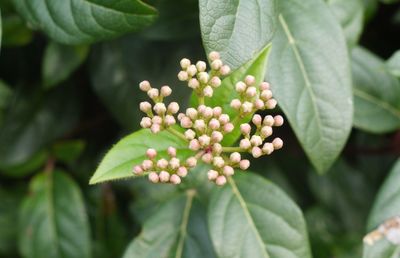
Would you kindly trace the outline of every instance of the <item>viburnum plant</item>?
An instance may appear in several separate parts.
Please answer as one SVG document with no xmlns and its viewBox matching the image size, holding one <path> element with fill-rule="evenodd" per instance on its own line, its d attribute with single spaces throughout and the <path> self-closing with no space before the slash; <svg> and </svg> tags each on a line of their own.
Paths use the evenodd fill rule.
<svg viewBox="0 0 400 258">
<path fill-rule="evenodd" d="M 221 106 L 212 107 L 205 105 L 207 98 L 212 98 L 214 90 L 221 86 L 221 78 L 229 75 L 231 69 L 223 63 L 218 52 L 212 51 L 209 56 L 211 70 L 207 73 L 207 64 L 202 60 L 193 65 L 189 59 L 185 58 L 180 61 L 181 70 L 178 74 L 179 81 L 187 82 L 187 86 L 193 89 L 196 106 L 188 108 L 184 112 L 177 115 L 180 127 L 185 130 L 182 134 L 179 129 L 174 128 L 176 121 L 175 115 L 179 112 L 179 105 L 176 101 L 165 105 L 165 98 L 172 94 L 170 86 L 162 86 L 160 90 L 153 88 L 148 81 L 142 81 L 139 88 L 148 94 L 154 105 L 146 101 L 140 103 L 140 108 L 146 115 L 139 124 L 144 128 L 150 129 L 152 133 L 158 133 L 162 130 L 166 130 L 186 141 L 189 149 L 196 153 L 193 156 L 181 161 L 177 156 L 177 149 L 173 146 L 168 147 L 167 152 L 170 160 L 163 158 L 157 158 L 157 151 L 150 147 L 146 152 L 147 158 L 139 165 L 135 165 L 132 172 L 136 175 L 148 175 L 149 180 L 154 183 L 160 182 L 164 183 L 181 184 L 181 178 L 186 177 L 190 169 L 195 167 L 200 160 L 213 167 L 208 172 L 208 179 L 221 186 L 227 182 L 227 178 L 233 175 L 236 167 L 242 170 L 248 169 L 251 161 L 242 158 L 241 153 L 250 153 L 255 159 L 263 155 L 269 155 L 275 150 L 282 148 L 284 142 L 279 138 L 268 141 L 273 132 L 273 127 L 283 126 L 283 118 L 279 115 L 274 116 L 268 115 L 263 118 L 254 112 L 273 109 L 278 105 L 273 96 L 268 82 L 263 82 L 257 85 L 254 75 L 246 75 L 243 81 L 237 81 L 234 88 L 240 98 L 230 100 L 230 106 L 238 112 L 235 121 L 230 121 L 229 115 L 225 113 Z M 225 135 L 232 133 L 239 119 L 254 114 L 251 120 L 256 129 L 252 131 L 250 123 L 240 123 L 240 131 L 243 136 L 238 147 L 224 146 L 223 141 Z"/>
</svg>

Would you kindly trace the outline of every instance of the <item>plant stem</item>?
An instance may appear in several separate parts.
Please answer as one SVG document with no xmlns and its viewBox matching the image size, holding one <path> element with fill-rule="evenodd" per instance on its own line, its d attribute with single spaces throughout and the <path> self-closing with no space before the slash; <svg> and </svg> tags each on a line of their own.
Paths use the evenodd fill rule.
<svg viewBox="0 0 400 258">
<path fill-rule="evenodd" d="M 225 152 L 245 152 L 245 150 L 241 149 L 243 148 L 237 147 L 222 147 L 222 151 Z"/>
<path fill-rule="evenodd" d="M 199 105 L 204 105 L 205 102 L 204 97 L 205 96 L 198 96 L 198 99 Z"/>
<path fill-rule="evenodd" d="M 183 134 L 176 130 L 170 127 L 166 129 L 167 131 L 184 140 L 184 141 L 188 141 L 184 135 L 185 134 Z"/>
</svg>

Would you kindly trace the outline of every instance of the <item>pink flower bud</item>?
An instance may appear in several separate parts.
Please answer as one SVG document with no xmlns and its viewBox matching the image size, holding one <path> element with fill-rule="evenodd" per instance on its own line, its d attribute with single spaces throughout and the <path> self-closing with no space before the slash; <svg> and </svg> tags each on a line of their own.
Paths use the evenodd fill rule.
<svg viewBox="0 0 400 258">
<path fill-rule="evenodd" d="M 234 173 L 234 169 L 230 166 L 224 166 L 223 169 L 223 174 L 226 176 L 232 176 Z"/>
<path fill-rule="evenodd" d="M 151 132 L 155 134 L 161 131 L 161 126 L 158 124 L 152 124 L 150 128 Z"/>
<path fill-rule="evenodd" d="M 219 70 L 222 66 L 223 64 L 221 60 L 219 59 L 215 59 L 215 60 L 211 62 L 211 68 L 214 70 Z"/>
<path fill-rule="evenodd" d="M 283 117 L 279 115 L 278 115 L 274 117 L 274 126 L 278 127 L 283 125 L 284 121 Z"/>
<path fill-rule="evenodd" d="M 177 117 L 180 122 L 182 119 L 183 118 L 186 116 L 184 113 L 179 113 Z"/>
<path fill-rule="evenodd" d="M 220 127 L 220 123 L 218 119 L 214 118 L 212 118 L 209 123 L 209 127 L 214 130 L 219 129 Z"/>
<path fill-rule="evenodd" d="M 208 73 L 204 72 L 200 72 L 199 74 L 198 72 L 198 77 L 197 77 L 200 82 L 204 84 L 208 83 L 209 79 L 209 77 Z"/>
<path fill-rule="evenodd" d="M 250 141 L 253 146 L 260 146 L 262 143 L 262 139 L 261 137 L 257 135 L 254 135 L 252 136 Z"/>
<path fill-rule="evenodd" d="M 268 126 L 273 126 L 274 122 L 275 122 L 274 118 L 270 115 L 266 115 L 268 116 L 265 116 L 263 121 L 263 125 Z"/>
<path fill-rule="evenodd" d="M 254 102 L 254 107 L 258 110 L 263 109 L 264 105 L 264 102 L 260 99 L 256 99 Z"/>
<path fill-rule="evenodd" d="M 210 164 L 212 162 L 213 158 L 212 154 L 210 153 L 206 153 L 201 157 L 203 162 L 207 164 Z"/>
<path fill-rule="evenodd" d="M 260 97 L 262 100 L 267 101 L 271 98 L 272 98 L 272 92 L 269 90 L 263 90 L 260 95 Z"/>
<path fill-rule="evenodd" d="M 172 169 L 178 169 L 180 165 L 180 160 L 174 157 L 175 158 L 171 158 L 171 160 L 169 162 L 169 167 Z"/>
<path fill-rule="evenodd" d="M 251 131 L 251 126 L 249 124 L 245 123 L 240 125 L 240 130 L 243 135 L 249 135 Z"/>
<path fill-rule="evenodd" d="M 188 85 L 189 87 L 193 89 L 197 89 L 200 85 L 199 81 L 197 79 L 193 78 L 189 80 Z"/>
<path fill-rule="evenodd" d="M 212 117 L 213 115 L 213 109 L 210 107 L 206 107 L 203 113 L 204 118 L 208 119 Z"/>
<path fill-rule="evenodd" d="M 155 112 L 159 115 L 163 115 L 166 111 L 166 107 L 164 103 L 156 103 L 153 108 Z"/>
<path fill-rule="evenodd" d="M 189 76 L 187 72 L 185 71 L 180 71 L 177 76 L 180 81 L 184 81 L 188 80 Z"/>
<path fill-rule="evenodd" d="M 242 105 L 240 100 L 238 99 L 233 99 L 230 104 L 231 107 L 237 110 L 238 110 L 241 108 L 241 104 Z"/>
<path fill-rule="evenodd" d="M 225 114 L 221 114 L 218 120 L 219 120 L 219 122 L 223 125 L 227 124 L 230 120 L 229 115 Z"/>
<path fill-rule="evenodd" d="M 155 88 L 152 88 L 148 91 L 147 92 L 148 96 L 152 99 L 154 100 L 155 99 L 159 96 L 159 90 Z"/>
<path fill-rule="evenodd" d="M 182 166 L 178 168 L 177 173 L 180 177 L 186 177 L 186 176 L 188 172 L 187 168 L 183 166 Z"/>
<path fill-rule="evenodd" d="M 190 118 L 185 116 L 185 117 L 182 118 L 180 122 L 181 126 L 184 128 L 191 128 L 193 124 Z"/>
<path fill-rule="evenodd" d="M 217 155 L 219 155 L 222 151 L 222 145 L 218 143 L 214 143 L 212 148 L 212 152 Z"/>
<path fill-rule="evenodd" d="M 257 158 L 261 156 L 262 155 L 262 151 L 261 148 L 257 147 L 253 147 L 251 151 L 251 155 L 252 154 L 254 158 Z"/>
<path fill-rule="evenodd" d="M 170 177 L 170 174 L 169 173 L 165 171 L 161 171 L 159 174 L 159 178 L 161 182 L 165 183 L 169 181 Z"/>
<path fill-rule="evenodd" d="M 271 99 L 267 101 L 265 105 L 267 109 L 274 109 L 276 107 L 277 103 L 277 101 L 275 99 Z"/>
<path fill-rule="evenodd" d="M 148 117 L 144 117 L 141 119 L 140 126 L 143 128 L 150 128 L 152 124 L 151 119 Z"/>
<path fill-rule="evenodd" d="M 170 126 L 175 124 L 176 122 L 175 118 L 171 115 L 166 115 L 164 119 L 164 123 L 166 126 Z"/>
<path fill-rule="evenodd" d="M 223 129 L 224 133 L 229 133 L 233 131 L 234 127 L 235 126 L 231 123 L 228 123 L 224 125 Z"/>
<path fill-rule="evenodd" d="M 198 140 L 196 139 L 194 139 L 190 141 L 189 144 L 189 148 L 194 151 L 196 151 L 200 149 L 200 144 Z"/>
<path fill-rule="evenodd" d="M 147 171 L 153 168 L 153 161 L 149 160 L 144 160 L 142 163 L 142 168 L 146 171 Z"/>
<path fill-rule="evenodd" d="M 219 87 L 221 84 L 222 83 L 220 78 L 216 76 L 213 76 L 210 81 L 210 85 L 215 88 Z"/>
<path fill-rule="evenodd" d="M 222 114 L 222 108 L 218 106 L 216 107 L 214 107 L 213 110 L 213 115 L 216 119 L 217 118 Z"/>
<path fill-rule="evenodd" d="M 166 86 L 162 86 L 160 90 L 161 96 L 166 97 L 171 95 L 172 91 L 172 90 L 169 86 L 165 85 Z"/>
<path fill-rule="evenodd" d="M 219 175 L 217 171 L 213 170 L 209 170 L 207 174 L 208 178 L 210 181 L 214 181 L 218 176 Z"/>
<path fill-rule="evenodd" d="M 207 86 L 203 89 L 203 93 L 205 97 L 212 97 L 213 95 L 213 91 L 212 87 L 208 85 L 209 86 Z"/>
<path fill-rule="evenodd" d="M 168 106 L 168 112 L 172 114 L 176 114 L 179 110 L 179 104 L 176 102 L 171 102 Z"/>
<path fill-rule="evenodd" d="M 279 138 L 275 138 L 272 142 L 273 145 L 275 150 L 281 149 L 283 146 L 283 141 Z"/>
<path fill-rule="evenodd" d="M 234 152 L 230 154 L 230 161 L 235 164 L 240 162 L 241 158 L 241 157 L 240 153 L 236 152 Z"/>
<path fill-rule="evenodd" d="M 146 102 L 140 102 L 140 105 L 139 106 L 141 111 L 145 113 L 149 113 L 147 112 L 151 111 L 152 106 L 151 105 L 149 102 L 145 101 Z"/>
<path fill-rule="evenodd" d="M 210 52 L 208 56 L 211 61 L 213 61 L 217 59 L 220 59 L 220 54 L 218 52 L 214 51 Z"/>
<path fill-rule="evenodd" d="M 193 130 L 189 129 L 184 132 L 186 133 L 184 133 L 187 140 L 191 140 L 195 138 L 196 134 Z"/>
<path fill-rule="evenodd" d="M 186 160 L 186 165 L 191 168 L 195 167 L 197 164 L 197 159 L 195 157 L 191 157 Z"/>
<path fill-rule="evenodd" d="M 206 70 L 206 66 L 207 67 L 205 62 L 203 61 L 199 61 L 196 63 L 196 67 L 199 72 L 203 72 Z"/>
<path fill-rule="evenodd" d="M 209 136 L 207 135 L 203 135 L 199 137 L 198 140 L 201 146 L 208 146 L 210 144 L 210 140 L 211 140 Z"/>
<path fill-rule="evenodd" d="M 251 147 L 251 143 L 249 139 L 242 139 L 240 142 L 239 146 L 241 146 L 239 147 L 245 150 L 249 149 Z"/>
<path fill-rule="evenodd" d="M 269 155 L 274 151 L 274 147 L 272 143 L 267 142 L 267 143 L 264 144 L 262 150 L 264 154 Z"/>
<path fill-rule="evenodd" d="M 157 151 L 155 149 L 149 148 L 148 150 L 147 148 L 146 154 L 149 159 L 154 159 L 157 155 Z"/>
<path fill-rule="evenodd" d="M 262 121 L 262 117 L 258 114 L 255 114 L 252 119 L 253 124 L 257 126 L 257 127 L 261 126 Z"/>
<path fill-rule="evenodd" d="M 227 181 L 225 176 L 221 175 L 222 176 L 218 176 L 216 179 L 216 181 L 215 181 L 218 186 L 222 186 L 226 184 Z"/>
<path fill-rule="evenodd" d="M 253 109 L 253 104 L 247 101 L 245 101 L 241 107 L 242 111 L 242 112 L 247 113 L 251 113 Z"/>
<path fill-rule="evenodd" d="M 188 70 L 186 70 L 189 76 L 193 76 L 197 73 L 197 69 L 195 65 L 191 65 L 186 69 Z"/>
<path fill-rule="evenodd" d="M 159 181 L 159 177 L 157 173 L 153 172 L 149 173 L 148 177 L 149 179 L 152 183 L 158 183 Z"/>
<path fill-rule="evenodd" d="M 169 162 L 165 159 L 161 159 L 157 161 L 157 167 L 158 167 L 162 169 L 166 169 L 168 166 Z"/>
<path fill-rule="evenodd" d="M 178 175 L 174 174 L 172 176 L 171 174 L 170 181 L 171 183 L 176 185 L 181 183 L 181 179 Z"/>
<path fill-rule="evenodd" d="M 267 82 L 262 82 L 260 85 L 260 89 L 261 91 L 270 89 L 270 84 Z"/>
<path fill-rule="evenodd" d="M 188 108 L 186 111 L 186 115 L 192 119 L 192 120 L 196 119 L 196 118 L 198 114 L 197 110 L 193 108 Z"/>
<path fill-rule="evenodd" d="M 177 154 L 176 148 L 169 146 L 171 147 L 168 147 L 167 151 L 168 155 L 172 157 L 176 157 L 176 152 Z"/>
<path fill-rule="evenodd" d="M 225 164 L 225 162 L 222 157 L 216 156 L 218 157 L 214 157 L 213 160 L 213 165 L 219 168 L 222 168 Z"/>
<path fill-rule="evenodd" d="M 272 127 L 268 126 L 263 126 L 260 131 L 260 133 L 261 137 L 266 138 L 272 135 L 273 131 Z"/>
<path fill-rule="evenodd" d="M 223 65 L 220 69 L 220 71 L 219 69 L 220 74 L 224 76 L 229 74 L 230 72 L 231 71 L 229 66 L 227 65 Z"/>
<path fill-rule="evenodd" d="M 159 124 L 159 126 L 162 122 L 162 118 L 159 116 L 154 116 L 152 119 L 152 123 L 155 124 Z"/>
<path fill-rule="evenodd" d="M 204 131 L 206 126 L 204 120 L 200 119 L 196 120 L 195 120 L 193 128 L 194 128 L 199 131 Z"/>
<path fill-rule="evenodd" d="M 246 95 L 251 98 L 255 96 L 256 96 L 257 92 L 257 89 L 254 87 L 248 87 L 246 91 Z"/>
<path fill-rule="evenodd" d="M 246 159 L 244 159 L 240 161 L 239 164 L 240 169 L 245 170 L 247 170 L 248 169 L 250 165 L 250 161 Z"/>
<path fill-rule="evenodd" d="M 143 170 L 141 166 L 137 165 L 135 167 L 134 165 L 133 172 L 135 175 L 141 175 L 143 172 Z"/>
<path fill-rule="evenodd" d="M 235 89 L 238 93 L 242 93 L 246 90 L 247 86 L 244 82 L 240 81 L 235 84 Z"/>
<path fill-rule="evenodd" d="M 244 80 L 246 84 L 250 86 L 255 84 L 255 77 L 251 75 L 247 75 L 245 78 L 245 80 Z"/>
<path fill-rule="evenodd" d="M 191 64 L 190 60 L 186 58 L 183 58 L 182 60 L 181 58 L 180 65 L 182 68 L 183 69 L 187 69 Z"/>
<path fill-rule="evenodd" d="M 218 143 L 222 141 L 223 137 L 222 133 L 218 131 L 213 131 L 211 135 L 212 142 L 214 143 Z"/>
<path fill-rule="evenodd" d="M 151 87 L 150 83 L 146 80 L 141 82 L 140 82 L 139 86 L 142 91 L 146 92 L 150 90 L 151 88 Z"/>
</svg>

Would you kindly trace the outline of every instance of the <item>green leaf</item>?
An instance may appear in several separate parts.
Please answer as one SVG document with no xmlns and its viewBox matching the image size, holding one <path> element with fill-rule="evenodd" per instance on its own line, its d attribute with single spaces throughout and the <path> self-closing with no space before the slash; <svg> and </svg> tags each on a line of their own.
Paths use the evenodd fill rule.
<svg viewBox="0 0 400 258">
<path fill-rule="evenodd" d="M 188 147 L 188 142 L 166 131 L 157 134 L 153 134 L 147 129 L 142 129 L 123 138 L 114 146 L 109 151 L 105 156 L 94 174 L 90 180 L 89 184 L 94 184 L 106 181 L 134 177 L 136 176 L 132 172 L 133 166 L 140 164 L 146 157 L 145 153 L 147 149 L 152 148 L 156 150 L 161 156 L 166 156 L 167 150 L 168 147 L 172 146 L 176 148 L 178 157 L 183 158 L 189 157 L 193 152 Z"/>
<path fill-rule="evenodd" d="M 327 0 L 328 5 L 340 23 L 343 29 L 344 34 L 350 46 L 355 45 L 358 41 L 361 35 L 363 29 L 364 17 L 364 6 L 362 0 L 354 0 L 350 1 L 344 0 Z"/>
<path fill-rule="evenodd" d="M 9 86 L 4 82 L 5 81 L 0 80 L 0 126 L 2 125 L 4 114 L 5 109 L 6 109 L 10 102 L 12 94 L 13 93 Z"/>
<path fill-rule="evenodd" d="M 291 257 L 306 258 L 311 257 L 305 223 L 300 209 L 277 187 L 268 181 L 256 175 L 238 171 L 239 174 L 234 177 L 229 179 L 229 184 L 215 191 L 211 198 L 208 215 L 211 238 L 219 258 L 226 258 L 231 257 L 240 258 L 255 257 L 274 258 Z"/>
<path fill-rule="evenodd" d="M 14 14 L 8 14 L 3 16 L 3 41 L 2 43 L 4 46 L 11 47 L 23 46 L 31 42 L 33 35 L 32 31 L 26 27 L 26 25 L 23 21 L 18 15 Z"/>
<path fill-rule="evenodd" d="M 136 31 L 151 24 L 157 16 L 157 12 L 154 8 L 140 0 L 130 0 L 132 1 L 118 0 L 109 1 L 103 0 L 67 0 L 63 1 L 47 0 L 13 0 L 15 7 L 18 12 L 24 19 L 35 27 L 44 31 L 49 37 L 58 42 L 66 44 L 74 44 L 91 43 L 116 37 L 126 33 Z"/>
<path fill-rule="evenodd" d="M 201 0 L 199 3 L 200 19 L 200 23 L 203 41 L 206 52 L 216 51 L 220 52 L 223 61 L 235 70 L 251 60 L 258 53 L 265 48 L 266 45 L 271 42 L 275 30 L 276 20 L 276 7 L 275 0 L 249 1 L 231 1 L 227 2 L 218 0 Z"/>
<path fill-rule="evenodd" d="M 85 147 L 85 142 L 82 140 L 68 140 L 70 141 L 59 142 L 55 144 L 52 146 L 52 150 L 53 154 L 57 161 L 61 161 L 66 163 L 70 163 L 76 160 L 82 153 Z"/>
<path fill-rule="evenodd" d="M 354 109 L 354 126 L 366 131 L 376 133 L 384 133 L 392 131 L 400 127 L 400 84 L 398 80 L 388 72 L 386 67 L 382 60 L 370 52 L 359 47 L 352 50 L 352 71 L 353 77 Z"/>
<path fill-rule="evenodd" d="M 45 89 L 51 88 L 62 82 L 68 78 L 85 60 L 89 52 L 89 47 L 84 45 L 80 46 L 68 46 L 60 44 L 54 42 L 50 42 L 47 47 L 44 54 L 42 66 L 42 71 L 43 85 Z"/>
<path fill-rule="evenodd" d="M 387 59 L 386 66 L 387 66 L 390 73 L 397 77 L 400 77 L 400 50 L 397 50 L 389 59 L 388 61 Z"/>
<path fill-rule="evenodd" d="M 365 20 L 369 21 L 369 20 L 373 18 L 378 8 L 379 1 L 377 0 L 363 0 L 363 2 L 365 9 Z"/>
<path fill-rule="evenodd" d="M 128 248 L 123 257 L 128 258 L 140 257 L 143 258 L 157 258 L 161 257 L 176 258 L 188 257 L 193 258 L 214 258 L 215 256 L 207 229 L 205 209 L 195 197 L 195 190 L 190 190 L 185 193 L 173 198 L 167 202 L 152 216 L 146 221 L 139 236 L 135 238 Z"/>
<path fill-rule="evenodd" d="M 75 182 L 67 175 L 60 171 L 55 171 L 51 173 L 42 173 L 33 178 L 30 187 L 30 195 L 25 198 L 20 213 L 20 234 L 19 243 L 20 251 L 24 257 L 31 258 L 60 258 L 64 257 L 75 258 L 86 258 L 91 257 L 91 250 L 89 226 L 81 193 Z"/>
<path fill-rule="evenodd" d="M 44 167 L 45 163 L 48 158 L 48 154 L 45 150 L 40 150 L 23 163 L 11 166 L 2 167 L 0 166 L 1 172 L 0 170 L 0 174 L 4 175 L 9 177 L 18 178 L 24 177 L 38 171 L 40 169 Z"/>
<path fill-rule="evenodd" d="M 309 0 L 303 1 L 287 0 L 278 2 L 281 12 L 279 16 L 279 26 L 272 43 L 273 46 L 268 64 L 267 77 L 271 83 L 273 92 L 303 148 L 317 171 L 321 173 L 327 171 L 344 147 L 351 129 L 353 109 L 349 63 L 346 44 L 339 24 L 328 8 L 326 4 L 318 0 Z"/>
<path fill-rule="evenodd" d="M 400 189 L 399 185 L 400 179 L 400 160 L 398 160 L 392 169 L 389 176 L 385 180 L 378 193 L 373 205 L 369 218 L 367 228 L 368 232 L 373 230 L 385 221 L 395 216 L 400 216 Z M 372 246 L 365 244 L 364 247 L 364 254 L 363 258 L 397 258 L 400 254 L 400 246 L 393 245 L 385 239 L 382 239 L 372 245 Z"/>
</svg>

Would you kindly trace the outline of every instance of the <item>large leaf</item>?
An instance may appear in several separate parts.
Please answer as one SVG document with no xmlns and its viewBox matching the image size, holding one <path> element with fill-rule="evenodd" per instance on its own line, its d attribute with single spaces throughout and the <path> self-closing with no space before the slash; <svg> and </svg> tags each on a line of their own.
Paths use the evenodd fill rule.
<svg viewBox="0 0 400 258">
<path fill-rule="evenodd" d="M 388 59 L 390 60 L 387 60 L 386 64 L 388 68 L 390 73 L 397 77 L 400 77 L 400 50 L 398 50 Z"/>
<path fill-rule="evenodd" d="M 228 180 L 229 184 L 222 188 L 215 191 L 211 199 L 208 216 L 209 222 L 209 228 L 212 240 L 219 258 L 245 258 L 249 257 L 266 258 L 306 258 L 311 257 L 305 223 L 300 209 L 277 187 L 268 181 L 253 174 L 242 174 L 243 172 Z"/>
<path fill-rule="evenodd" d="M 0 81 L 0 126 L 1 126 L 4 114 L 4 111 L 8 105 L 11 99 L 12 94 L 12 90 L 9 88 L 11 87 L 1 80 Z"/>
<path fill-rule="evenodd" d="M 400 127 L 400 84 L 398 80 L 389 73 L 384 63 L 380 59 L 370 52 L 361 48 L 354 48 L 352 51 L 352 69 L 353 77 L 354 107 L 355 111 L 354 116 L 354 126 L 367 131 L 375 133 L 383 133 L 392 131 Z"/>
<path fill-rule="evenodd" d="M 231 66 L 232 69 L 236 69 L 243 65 L 253 58 L 258 53 L 271 41 L 275 30 L 276 18 L 276 11 L 275 0 L 249 0 L 245 1 L 233 0 L 229 1 L 211 0 L 202 0 L 199 2 L 200 12 L 200 23 L 204 45 L 207 52 L 216 51 L 220 52 L 224 62 Z"/>
<path fill-rule="evenodd" d="M 132 172 L 133 166 L 141 164 L 142 161 L 147 158 L 145 154 L 147 149 L 151 148 L 156 149 L 159 155 L 166 156 L 167 148 L 171 146 L 177 149 L 178 158 L 185 158 L 194 153 L 188 148 L 188 142 L 166 131 L 157 134 L 153 134 L 146 128 L 131 134 L 122 139 L 114 146 L 111 149 L 105 156 L 94 174 L 90 180 L 90 184 L 94 184 L 106 181 L 127 178 L 136 176 Z"/>
<path fill-rule="evenodd" d="M 373 230 L 387 219 L 400 215 L 400 188 L 399 184 L 400 180 L 400 160 L 398 160 L 379 191 L 370 214 L 367 228 L 368 232 Z M 364 258 L 397 258 L 400 254 L 400 246 L 393 245 L 385 239 L 383 239 L 371 245 L 364 245 Z"/>
<path fill-rule="evenodd" d="M 61 43 L 70 44 L 88 43 L 113 38 L 128 32 L 135 31 L 152 23 L 157 15 L 156 10 L 152 7 L 139 0 L 130 0 L 132 1 L 118 0 L 109 1 L 101 0 L 66 0 L 62 1 L 52 0 L 13 0 L 16 9 L 23 18 L 35 27 L 44 31 L 52 39 Z"/>
<path fill-rule="evenodd" d="M 145 222 L 141 234 L 135 238 L 125 253 L 124 258 L 133 258 L 137 257 L 146 258 L 201 258 L 205 257 L 210 258 L 216 257 L 208 234 L 205 210 L 201 203 L 195 199 L 195 190 L 188 190 L 186 194 L 182 194 L 170 200 L 166 203 L 152 216 Z"/>
<path fill-rule="evenodd" d="M 65 257 L 72 258 L 86 258 L 90 257 L 91 248 L 89 226 L 81 193 L 78 187 L 74 181 L 64 173 L 59 171 L 55 171 L 51 173 L 42 173 L 33 178 L 30 187 L 30 195 L 26 197 L 23 203 L 20 215 L 20 250 L 24 257 L 31 258 L 61 258 Z"/>
<path fill-rule="evenodd" d="M 272 90 L 280 106 L 286 115 L 299 141 L 316 169 L 320 172 L 324 172 L 330 167 L 341 151 L 346 142 L 351 129 L 353 109 L 351 87 L 351 82 L 348 56 L 346 44 L 339 24 L 328 8 L 326 4 L 318 0 L 309 0 L 303 1 L 288 0 L 279 2 L 280 9 L 278 30 L 272 42 L 273 46 L 268 64 L 267 77 L 272 83 Z"/>
</svg>

